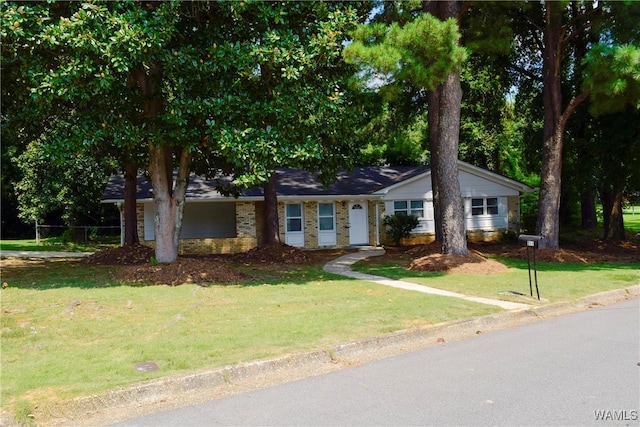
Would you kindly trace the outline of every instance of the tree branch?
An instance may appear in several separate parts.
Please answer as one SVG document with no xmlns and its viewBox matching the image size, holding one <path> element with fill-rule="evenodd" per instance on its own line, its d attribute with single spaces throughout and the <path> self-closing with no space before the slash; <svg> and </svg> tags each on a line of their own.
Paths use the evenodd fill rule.
<svg viewBox="0 0 640 427">
<path fill-rule="evenodd" d="M 517 65 L 511 64 L 513 65 L 509 65 L 509 68 L 526 76 L 535 81 L 542 83 L 543 81 L 543 77 L 535 74 Z"/>
<path fill-rule="evenodd" d="M 588 18 L 594 14 L 603 12 L 601 4 L 587 12 L 580 14 L 572 19 L 572 20 L 563 27 L 563 31 L 571 27 L 580 20 L 584 19 L 588 20 L 583 25 L 576 29 L 571 32 L 571 33 L 561 40 L 560 47 L 562 49 L 568 45 L 570 41 L 576 37 L 581 34 L 589 28 L 593 26 L 594 22 Z"/>
<path fill-rule="evenodd" d="M 572 98 L 570 102 L 567 106 L 562 114 L 559 119 L 558 124 L 563 129 L 564 129 L 568 120 L 571 115 L 575 110 L 579 104 L 580 104 L 588 98 L 590 94 L 591 90 L 586 90 L 576 97 Z"/>
</svg>

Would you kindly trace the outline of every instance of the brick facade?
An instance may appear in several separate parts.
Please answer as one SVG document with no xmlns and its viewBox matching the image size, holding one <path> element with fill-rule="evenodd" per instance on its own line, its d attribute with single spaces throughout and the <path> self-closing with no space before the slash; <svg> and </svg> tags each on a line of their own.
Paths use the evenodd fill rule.
<svg viewBox="0 0 640 427">
<path fill-rule="evenodd" d="M 236 237 L 218 238 L 180 239 L 179 250 L 180 255 L 193 254 L 220 254 L 245 252 L 256 247 L 264 241 L 264 202 L 236 201 Z M 368 215 L 369 245 L 393 245 L 393 240 L 388 236 L 384 225 L 385 201 L 367 201 Z M 318 202 L 314 201 L 302 202 L 303 212 L 305 248 L 312 249 L 327 247 L 318 245 Z M 338 201 L 334 203 L 336 223 L 336 247 L 346 247 L 350 246 L 349 223 L 349 201 Z M 508 230 L 519 234 L 520 203 L 518 196 L 510 196 L 508 200 Z M 468 240 L 474 242 L 497 241 L 504 237 L 505 230 L 479 230 L 466 232 Z M 429 244 L 436 239 L 432 233 L 413 234 L 410 238 L 400 240 L 401 245 Z M 137 206 L 137 227 L 141 243 L 153 247 L 156 241 L 144 241 L 144 205 L 140 203 Z M 285 243 L 285 202 L 278 202 L 278 211 L 280 225 L 279 232 L 281 241 Z M 377 242 L 377 233 L 379 231 L 379 242 Z M 378 214 L 376 219 L 376 205 Z"/>
<path fill-rule="evenodd" d="M 206 254 L 228 254 L 245 252 L 253 248 L 257 247 L 258 243 L 256 224 L 256 207 L 254 202 L 236 202 L 236 237 L 218 238 L 180 239 L 178 250 L 179 255 Z M 144 239 L 144 205 L 139 203 L 137 206 L 137 223 L 140 242 L 145 245 L 155 247 L 155 240 L 149 241 Z"/>
<path fill-rule="evenodd" d="M 508 216 L 508 230 L 516 234 L 520 234 L 520 219 L 521 215 L 520 206 L 520 200 L 519 196 L 507 196 Z"/>
</svg>

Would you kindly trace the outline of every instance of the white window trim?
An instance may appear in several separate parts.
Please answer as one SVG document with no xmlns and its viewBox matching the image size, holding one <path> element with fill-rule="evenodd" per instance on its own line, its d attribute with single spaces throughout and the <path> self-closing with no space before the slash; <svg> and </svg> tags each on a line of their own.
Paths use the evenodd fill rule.
<svg viewBox="0 0 640 427">
<path fill-rule="evenodd" d="M 331 202 L 324 203 L 320 202 L 317 205 L 318 228 L 319 231 L 328 232 L 335 232 L 336 230 L 336 212 L 335 203 Z M 331 205 L 332 207 L 332 216 L 331 214 L 332 222 L 332 227 L 334 227 L 330 230 L 321 230 L 320 227 L 320 219 L 323 218 L 329 218 L 329 216 L 320 214 L 320 205 L 324 205 L 322 204 Z"/>
<path fill-rule="evenodd" d="M 405 200 L 393 200 L 392 204 L 393 210 L 392 215 L 396 215 L 398 211 L 407 212 L 407 215 L 412 215 L 416 216 L 420 220 L 425 220 L 426 218 L 425 214 L 426 208 L 426 201 L 422 199 L 409 199 Z M 403 209 L 397 210 L 395 208 L 395 202 L 405 202 L 407 206 L 407 209 Z M 422 202 L 422 209 L 411 209 L 411 202 Z M 422 215 L 419 216 L 412 213 L 417 210 L 422 211 Z"/>
<path fill-rule="evenodd" d="M 469 199 L 470 207 L 469 213 L 470 217 L 491 217 L 500 216 L 501 211 L 500 204 L 500 197 L 494 196 L 489 197 L 473 197 Z M 496 213 L 487 213 L 488 207 L 494 207 L 498 210 Z M 475 214 L 474 216 L 473 209 L 482 208 L 482 214 Z M 473 204 L 473 200 L 482 200 L 482 206 L 479 205 L 475 206 Z M 496 203 L 494 204 L 488 205 L 488 199 L 495 199 Z"/>
<path fill-rule="evenodd" d="M 302 233 L 304 229 L 304 217 L 303 219 L 304 211 L 304 207 L 302 203 L 289 203 L 285 205 L 285 232 L 288 233 Z M 300 219 L 301 228 L 300 230 L 292 231 L 288 230 L 289 219 Z M 289 205 L 299 205 L 300 207 L 300 216 L 289 216 L 287 206 L 291 206 Z"/>
</svg>

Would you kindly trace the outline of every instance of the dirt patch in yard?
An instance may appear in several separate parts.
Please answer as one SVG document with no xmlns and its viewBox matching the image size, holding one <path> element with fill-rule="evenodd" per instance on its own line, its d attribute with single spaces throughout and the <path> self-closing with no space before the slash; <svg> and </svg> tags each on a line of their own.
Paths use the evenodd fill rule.
<svg viewBox="0 0 640 427">
<path fill-rule="evenodd" d="M 440 245 L 436 243 L 421 245 L 408 248 L 387 248 L 388 256 L 392 257 L 401 253 L 411 258 L 408 269 L 418 271 L 478 274 L 498 274 L 507 270 L 507 266 L 490 258 L 498 256 L 506 258 L 527 259 L 527 248 L 517 243 L 500 243 L 468 244 L 468 256 L 452 255 L 442 255 Z M 542 249 L 536 250 L 536 261 L 541 262 L 590 264 L 604 262 L 640 262 L 640 251 L 638 245 L 632 241 L 622 242 L 609 242 L 596 240 L 592 241 L 567 244 L 557 250 Z"/>
<path fill-rule="evenodd" d="M 542 249 L 536 250 L 536 258 L 539 262 L 572 263 L 590 264 L 602 262 L 640 262 L 640 249 L 637 243 L 633 241 L 618 242 L 598 240 L 595 240 L 561 245 L 560 249 L 556 250 Z M 485 254 L 518 259 L 527 259 L 527 248 L 515 243 L 507 244 L 480 244 L 471 245 L 469 246 Z"/>
<path fill-rule="evenodd" d="M 240 254 L 228 255 L 179 257 L 175 263 L 151 265 L 150 260 L 154 255 L 153 248 L 140 245 L 129 248 L 114 248 L 99 252 L 82 261 L 89 264 L 122 266 L 113 273 L 113 279 L 127 283 L 148 283 L 178 285 L 186 283 L 234 283 L 246 281 L 247 277 L 238 271 L 237 266 L 266 266 L 284 271 L 296 265 L 321 265 L 346 253 L 354 251 L 341 249 L 308 251 L 282 244 L 272 244 Z M 498 256 L 508 258 L 527 259 L 527 248 L 517 243 L 503 243 L 469 244 L 469 256 L 445 256 L 440 253 L 440 245 L 436 243 L 412 247 L 387 248 L 387 258 L 402 255 L 411 257 L 409 269 L 419 271 L 482 274 L 498 274 L 507 270 L 507 266 L 490 258 Z M 640 262 L 640 251 L 636 242 L 606 242 L 598 240 L 564 245 L 560 250 L 537 250 L 536 257 L 538 262 L 575 263 L 590 264 L 600 262 Z"/>
<path fill-rule="evenodd" d="M 177 285 L 192 283 L 236 283 L 245 281 L 249 278 L 237 270 L 236 265 L 277 266 L 282 265 L 282 270 L 286 270 L 289 266 L 323 264 L 348 252 L 348 250 L 330 250 L 306 251 L 284 244 L 270 244 L 263 247 L 253 249 L 245 253 L 229 255 L 194 256 L 180 256 L 175 262 L 167 264 L 158 264 L 149 262 L 154 256 L 153 248 L 141 245 L 108 249 L 97 253 L 83 260 L 85 264 L 123 266 L 112 273 L 112 279 L 126 283 L 143 283 Z"/>
<path fill-rule="evenodd" d="M 244 275 L 231 268 L 222 260 L 216 257 L 180 257 L 175 262 L 167 264 L 149 264 L 133 266 L 125 266 L 112 273 L 113 279 L 128 283 L 145 283 L 175 285 L 198 283 L 237 283 L 247 279 Z"/>
<path fill-rule="evenodd" d="M 155 254 L 154 249 L 150 247 L 142 245 L 132 245 L 134 246 L 129 246 L 110 248 L 97 252 L 82 260 L 82 263 L 94 265 L 138 265 L 148 263 Z"/>
<path fill-rule="evenodd" d="M 441 254 L 441 246 L 435 242 L 431 244 L 418 246 L 411 249 L 406 252 L 413 259 L 408 268 L 412 270 L 420 271 L 437 272 L 465 273 L 470 274 L 498 274 L 507 270 L 507 267 L 496 261 L 486 258 L 479 251 L 469 248 L 467 256 L 461 255 L 445 255 Z"/>
</svg>

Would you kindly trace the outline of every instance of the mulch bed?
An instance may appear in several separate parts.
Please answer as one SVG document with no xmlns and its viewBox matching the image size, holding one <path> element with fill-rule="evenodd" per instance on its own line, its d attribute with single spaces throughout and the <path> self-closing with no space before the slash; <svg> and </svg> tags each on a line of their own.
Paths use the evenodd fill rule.
<svg viewBox="0 0 640 427">
<path fill-rule="evenodd" d="M 82 262 L 86 264 L 97 265 L 136 265 L 148 263 L 150 262 L 151 258 L 155 256 L 155 252 L 153 248 L 142 245 L 136 245 L 132 246 L 129 246 L 106 249 L 95 253 L 84 259 Z"/>
<path fill-rule="evenodd" d="M 87 258 L 82 262 L 90 264 L 123 266 L 112 273 L 114 280 L 131 283 L 149 283 L 175 285 L 190 283 L 236 283 L 247 279 L 233 266 L 238 264 L 249 265 L 281 266 L 286 269 L 296 265 L 321 265 L 348 252 L 344 249 L 306 251 L 287 245 L 277 243 L 254 249 L 242 254 L 228 255 L 180 257 L 174 263 L 153 265 L 149 262 L 154 255 L 153 249 L 143 245 L 108 249 L 97 253 Z M 527 259 L 527 248 L 515 243 L 469 244 L 467 256 L 445 256 L 440 253 L 440 244 L 434 244 L 397 248 L 387 248 L 389 258 L 403 253 L 412 259 L 408 268 L 419 271 L 482 274 L 498 274 L 507 270 L 506 266 L 485 256 L 489 255 L 520 259 Z M 637 244 L 632 242 L 612 242 L 595 241 L 565 246 L 557 251 L 545 250 L 537 250 L 536 257 L 538 262 L 576 263 L 589 264 L 600 262 L 640 262 L 640 251 Z"/>
<path fill-rule="evenodd" d="M 322 260 L 324 254 L 315 254 L 287 245 L 276 243 L 253 249 L 245 253 L 232 255 L 208 256 L 181 256 L 175 262 L 167 264 L 155 264 L 150 262 L 155 254 L 153 248 L 141 245 L 125 247 L 112 248 L 98 252 L 84 259 L 83 263 L 95 265 L 101 265 L 124 266 L 112 273 L 112 279 L 128 283 L 146 283 L 176 285 L 191 283 L 235 283 L 246 280 L 245 276 L 229 265 L 233 263 L 240 264 L 251 264 L 274 265 L 278 264 L 303 265 L 311 264 Z"/>
<path fill-rule="evenodd" d="M 236 255 L 239 262 L 252 264 L 303 264 L 309 264 L 312 258 L 308 252 L 295 247 L 279 243 L 273 243 L 249 250 L 245 253 Z"/>
<path fill-rule="evenodd" d="M 536 250 L 536 259 L 541 262 L 570 263 L 574 263 L 591 264 L 601 262 L 640 262 L 640 248 L 637 243 L 631 241 L 621 242 L 615 242 L 598 240 L 561 245 L 560 249 L 556 250 L 542 249 Z M 504 257 L 518 259 L 527 259 L 527 248 L 516 244 L 478 244 L 469 246 L 483 253 L 498 255 Z"/>
<path fill-rule="evenodd" d="M 221 258 L 213 257 L 180 257 L 174 262 L 167 264 L 147 264 L 135 266 L 126 266 L 113 272 L 111 277 L 116 280 L 128 283 L 146 283 L 172 285 L 214 283 L 237 283 L 246 279 L 246 276 L 231 268 Z"/>
<path fill-rule="evenodd" d="M 433 243 L 428 245 L 422 245 L 414 247 L 405 253 L 413 259 L 408 268 L 415 271 L 440 272 L 477 274 L 497 274 L 506 271 L 507 267 L 500 263 L 486 258 L 479 251 L 469 248 L 467 256 L 461 255 L 445 255 L 441 254 L 441 245 L 437 243 Z"/>
</svg>

